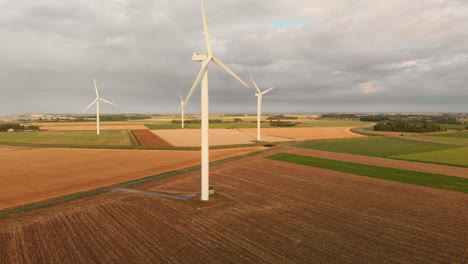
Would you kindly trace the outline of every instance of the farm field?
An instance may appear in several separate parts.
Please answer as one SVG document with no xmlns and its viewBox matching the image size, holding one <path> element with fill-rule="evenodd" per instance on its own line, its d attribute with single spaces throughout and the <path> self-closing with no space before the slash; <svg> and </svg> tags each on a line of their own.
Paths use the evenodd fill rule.
<svg viewBox="0 0 468 264">
<path fill-rule="evenodd" d="M 256 128 L 258 124 L 254 123 L 210 123 L 208 128 L 219 129 L 241 128 Z M 161 129 L 181 129 L 181 124 L 165 123 L 167 124 L 148 124 L 145 126 L 152 130 Z M 187 129 L 198 129 L 202 128 L 200 123 L 195 123 L 191 124 L 185 123 L 184 128 Z M 261 123 L 261 127 L 270 127 L 268 123 Z"/>
<path fill-rule="evenodd" d="M 254 133 L 247 133 L 238 129 L 210 129 L 209 133 L 210 139 L 210 146 L 230 145 L 245 144 L 250 144 L 256 141 L 256 129 Z M 174 146 L 197 147 L 201 145 L 200 129 L 177 129 L 173 130 L 167 129 L 165 130 L 150 130 L 156 135 Z M 266 136 L 264 132 L 263 135 L 262 140 L 269 142 L 291 141 L 291 139 L 287 138 L 272 136 Z"/>
<path fill-rule="evenodd" d="M 386 158 L 365 156 L 352 154 L 332 152 L 319 150 L 290 147 L 283 148 L 285 153 L 290 153 L 327 159 L 344 161 L 362 164 L 372 165 L 376 166 L 423 172 L 468 178 L 468 168 L 449 166 L 438 164 L 430 164 L 426 163 L 392 159 Z"/>
<path fill-rule="evenodd" d="M 456 124 L 437 124 L 451 130 L 461 130 L 466 129 L 464 128 L 468 125 Z"/>
<path fill-rule="evenodd" d="M 266 128 L 261 130 L 262 135 L 281 137 L 288 138 L 295 140 L 323 139 L 348 138 L 359 138 L 364 136 L 352 132 L 349 130 L 353 127 L 293 127 L 295 128 L 287 127 L 282 128 Z M 256 134 L 257 129 L 251 129 L 245 128 L 239 130 L 251 134 Z"/>
<path fill-rule="evenodd" d="M 468 166 L 468 162 L 466 158 L 468 155 L 468 148 L 452 145 L 427 142 L 417 141 L 388 137 L 370 137 L 370 138 L 347 140 L 317 141 L 305 142 L 293 145 L 295 146 L 308 149 L 312 149 L 335 152 L 377 157 L 383 157 L 393 159 L 399 159 L 415 161 L 464 167 Z"/>
<path fill-rule="evenodd" d="M 41 130 L 54 131 L 96 131 L 96 126 L 95 124 L 93 125 L 67 125 L 53 126 L 41 125 L 40 128 Z M 117 130 L 129 130 L 148 129 L 143 124 L 139 125 L 129 124 L 131 125 L 115 125 L 107 124 L 103 122 L 100 126 L 100 130 L 102 131 Z"/>
<path fill-rule="evenodd" d="M 147 195 L 119 192 L 111 192 L 0 219 L 1 261 L 7 263 L 37 263 L 46 261 L 68 263 L 155 263 L 199 263 L 208 261 L 215 263 L 464 263 L 467 232 L 463 212 L 467 211 L 466 194 L 360 176 L 340 172 L 265 159 L 274 152 L 254 156 L 212 166 L 212 184 L 218 192 L 236 201 L 216 207 L 196 210 L 175 201 Z M 187 193 L 199 188 L 199 170 L 131 187 L 138 190 L 160 192 Z"/>
<path fill-rule="evenodd" d="M 341 120 L 301 120 L 298 122 L 302 122 L 301 126 L 306 127 L 349 127 L 362 126 L 367 125 L 372 123 L 370 122 L 355 121 Z"/>
<path fill-rule="evenodd" d="M 45 144 L 79 145 L 85 146 L 90 145 L 103 145 L 126 146 L 133 145 L 127 131 L 101 131 L 101 135 L 97 136 L 95 131 L 41 131 L 39 132 L 13 132 L 5 133 L 7 132 L 0 133 L 0 143 L 6 144 L 11 143 L 22 143 Z"/>
<path fill-rule="evenodd" d="M 369 122 L 353 121 L 331 120 L 312 120 L 292 119 L 290 120 L 285 120 L 283 121 L 300 122 L 300 127 L 350 127 L 361 126 L 365 125 L 370 124 Z M 240 123 L 210 123 L 210 128 L 257 128 L 257 122 L 242 122 Z M 181 124 L 175 124 L 167 122 L 166 123 L 154 124 L 148 124 L 146 125 L 148 128 L 153 130 L 158 129 L 177 129 L 181 128 Z M 266 117 L 263 117 L 261 125 L 262 128 L 278 128 L 275 126 L 270 126 Z M 200 129 L 201 125 L 200 123 L 188 124 L 186 122 L 185 127 L 187 129 Z M 232 118 L 218 118 L 224 121 L 231 122 L 235 119 Z M 240 117 L 245 121 L 256 121 L 256 118 L 244 118 Z M 176 118 L 175 120 L 180 120 Z"/>
<path fill-rule="evenodd" d="M 159 137 L 155 134 L 148 130 L 131 130 L 131 132 L 135 139 L 137 144 L 143 146 L 172 146 L 171 144 Z"/>
<path fill-rule="evenodd" d="M 442 150 L 455 148 L 459 148 L 459 146 L 441 144 L 408 140 L 396 138 L 382 137 L 365 137 L 367 138 L 356 139 L 320 141 L 313 141 L 300 143 L 294 145 L 297 147 L 335 152 L 361 155 L 379 157 L 387 157 L 391 156 L 425 152 Z"/>
<path fill-rule="evenodd" d="M 468 132 L 463 132 L 465 133 L 449 133 L 430 135 L 432 134 L 424 135 L 426 136 L 417 135 L 411 136 L 416 138 L 427 139 L 435 141 L 441 141 L 453 143 L 466 144 L 468 145 Z"/>
<path fill-rule="evenodd" d="M 288 153 L 280 153 L 266 157 L 270 159 L 326 169 L 382 179 L 418 185 L 441 189 L 463 192 L 468 194 L 468 179 L 466 178 L 416 171 L 406 170 L 370 165 L 315 157 Z"/>
<path fill-rule="evenodd" d="M 200 164 L 200 151 L 177 151 L 135 150 L 68 149 L 38 148 L 1 147 L 4 151 L 0 151 L 0 159 L 3 163 L 0 167 L 0 179 L 4 187 L 0 193 L 0 210 L 59 197 L 75 193 L 87 191 L 157 174 Z M 217 160 L 265 149 L 261 147 L 251 147 L 247 148 L 212 150 L 210 154 L 211 160 Z"/>
<path fill-rule="evenodd" d="M 461 148 L 457 148 L 438 151 L 424 152 L 404 155 L 400 155 L 390 156 L 389 158 L 406 160 L 415 161 L 429 162 L 430 163 L 441 164 L 454 165 L 459 166 L 468 167 L 468 147 L 463 147 Z"/>
</svg>

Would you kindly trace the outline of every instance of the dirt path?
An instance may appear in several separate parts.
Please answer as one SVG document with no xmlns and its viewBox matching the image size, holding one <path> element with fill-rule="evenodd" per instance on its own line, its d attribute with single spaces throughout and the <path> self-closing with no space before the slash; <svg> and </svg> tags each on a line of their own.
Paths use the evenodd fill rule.
<svg viewBox="0 0 468 264">
<path fill-rule="evenodd" d="M 285 152 L 316 157 L 359 163 L 387 167 L 409 170 L 420 171 L 424 172 L 468 178 L 468 168 L 441 165 L 415 162 L 382 158 L 340 153 L 297 148 L 290 148 L 285 148 Z"/>
</svg>

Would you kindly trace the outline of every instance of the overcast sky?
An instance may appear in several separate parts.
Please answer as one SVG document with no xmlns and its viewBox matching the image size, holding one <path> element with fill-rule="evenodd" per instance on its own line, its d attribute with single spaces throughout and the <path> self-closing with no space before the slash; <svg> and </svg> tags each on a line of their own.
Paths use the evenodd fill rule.
<svg viewBox="0 0 468 264">
<path fill-rule="evenodd" d="M 279 113 L 322 112 L 468 112 L 468 0 L 360 0 L 204 0 L 215 55 L 248 83 L 252 74 L 261 89 L 276 87 L 263 97 L 264 112 Z M 186 96 L 200 68 L 200 63 L 191 60 L 193 52 L 206 53 L 200 4 L 199 0 L 0 0 L 0 113 L 8 114 L 27 113 L 80 113 L 94 98 L 93 77 L 96 77 L 101 97 L 120 106 L 102 105 L 102 111 L 109 113 L 176 113 L 180 104 L 176 90 Z M 209 67 L 210 113 L 240 113 L 256 111 L 255 88 L 247 89 L 213 63 Z M 200 89 L 197 89 L 185 111 L 192 113 L 200 113 Z"/>
</svg>

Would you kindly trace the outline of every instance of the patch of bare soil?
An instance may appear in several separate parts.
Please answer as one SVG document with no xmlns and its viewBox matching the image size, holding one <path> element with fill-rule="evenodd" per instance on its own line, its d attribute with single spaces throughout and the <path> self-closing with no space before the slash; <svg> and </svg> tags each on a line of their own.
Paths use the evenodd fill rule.
<svg viewBox="0 0 468 264">
<path fill-rule="evenodd" d="M 172 146 L 172 145 L 149 130 L 145 129 L 146 130 L 131 130 L 131 132 L 134 136 L 138 142 L 139 145 L 144 146 Z"/>
</svg>

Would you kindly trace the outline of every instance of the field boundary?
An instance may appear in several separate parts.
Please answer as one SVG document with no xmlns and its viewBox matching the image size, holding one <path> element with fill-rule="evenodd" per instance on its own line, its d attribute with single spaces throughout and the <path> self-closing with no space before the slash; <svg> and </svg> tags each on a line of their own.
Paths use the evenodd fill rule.
<svg viewBox="0 0 468 264">
<path fill-rule="evenodd" d="M 132 146 L 138 146 L 140 145 L 138 141 L 135 137 L 131 131 L 132 130 L 126 130 L 126 131 L 129 136 L 132 143 Z"/>
</svg>

